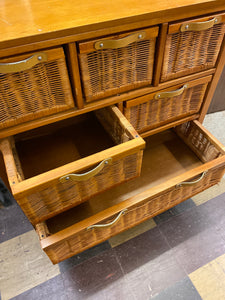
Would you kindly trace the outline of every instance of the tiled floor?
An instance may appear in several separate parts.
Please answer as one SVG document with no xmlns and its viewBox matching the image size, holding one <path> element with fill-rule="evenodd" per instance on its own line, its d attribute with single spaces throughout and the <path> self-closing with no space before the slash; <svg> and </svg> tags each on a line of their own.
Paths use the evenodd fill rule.
<svg viewBox="0 0 225 300">
<path fill-rule="evenodd" d="M 36 234 L 16 203 L 7 208 L 0 208 L 0 281 L 1 299 L 30 300 L 98 299 L 107 300 L 140 299 L 169 300 L 225 300 L 225 178 L 220 184 L 184 202 L 170 210 L 148 221 L 97 246 L 56 265 L 52 265 L 46 255 L 41 251 Z M 204 125 L 225 144 L 225 112 L 208 115 Z M 218 123 L 222 124 L 220 129 Z"/>
</svg>

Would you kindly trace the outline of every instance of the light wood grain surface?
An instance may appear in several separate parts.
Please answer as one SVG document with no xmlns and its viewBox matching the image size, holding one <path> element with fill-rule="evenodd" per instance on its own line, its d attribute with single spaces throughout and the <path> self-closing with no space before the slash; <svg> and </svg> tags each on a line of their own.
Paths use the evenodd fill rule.
<svg viewBox="0 0 225 300">
<path fill-rule="evenodd" d="M 143 0 L 137 4 L 137 0 L 116 0 L 112 1 L 96 0 L 95 1 L 89 0 L 84 1 L 72 0 L 63 1 L 57 0 L 2 0 L 0 3 L 0 43 L 5 42 L 5 47 L 7 47 L 7 41 L 14 39 L 18 39 L 31 36 L 37 36 L 58 31 L 87 26 L 95 26 L 92 28 L 97 28 L 97 23 L 103 23 L 108 22 L 109 25 L 115 24 L 120 25 L 124 23 L 128 23 L 131 17 L 137 20 L 149 14 L 153 19 L 158 17 L 158 22 L 163 18 L 173 19 L 176 16 L 180 15 L 180 19 L 185 14 L 197 12 L 197 9 L 204 7 L 204 13 L 211 11 L 222 10 L 224 7 L 224 1 L 218 0 L 169 0 L 171 1 L 159 0 L 155 1 L 151 0 Z"/>
</svg>

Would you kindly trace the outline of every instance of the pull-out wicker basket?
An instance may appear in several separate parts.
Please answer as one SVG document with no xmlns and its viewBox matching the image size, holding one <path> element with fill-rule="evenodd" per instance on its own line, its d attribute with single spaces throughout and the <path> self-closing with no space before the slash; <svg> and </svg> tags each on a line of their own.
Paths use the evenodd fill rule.
<svg viewBox="0 0 225 300">
<path fill-rule="evenodd" d="M 129 182 L 95 197 L 84 203 L 52 218 L 47 220 L 46 223 L 37 224 L 36 229 L 40 237 L 42 247 L 54 264 L 108 239 L 109 238 L 140 223 L 141 222 L 165 211 L 200 192 L 218 183 L 221 179 L 224 173 L 225 167 L 225 154 L 220 143 L 196 121 L 184 124 L 175 128 L 177 135 L 172 131 L 166 131 L 148 138 L 143 158 L 143 167 L 141 176 L 135 180 L 135 183 Z"/>
<path fill-rule="evenodd" d="M 161 78 L 162 82 L 183 76 L 214 67 L 219 53 L 225 30 L 225 24 L 223 23 L 225 19 L 224 15 L 214 17 L 210 17 L 198 20 L 188 21 L 184 23 L 174 24 L 170 25 L 166 41 L 166 43 L 163 64 Z"/>
<path fill-rule="evenodd" d="M 181 85 L 175 86 L 171 88 L 146 95 L 137 99 L 127 101 L 124 108 L 124 112 L 126 117 L 138 132 L 142 133 L 143 132 L 169 123 L 180 119 L 193 114 L 198 113 L 201 107 L 208 82 L 211 80 L 211 76 L 207 76 L 207 77 L 191 81 Z"/>
<path fill-rule="evenodd" d="M 6 137 L 0 144 L 0 148 L 3 154 L 11 188 L 15 198 L 33 225 L 78 204 L 103 191 L 140 175 L 142 160 L 142 154 L 145 143 L 122 114 L 116 107 L 107 107 L 96 112 L 79 116 L 60 123 L 34 130 L 29 133 L 25 133 L 15 136 L 15 140 Z"/>
<path fill-rule="evenodd" d="M 153 68 L 156 38 L 158 34 L 158 27 L 153 27 L 155 28 L 146 29 L 136 32 L 132 32 L 109 37 L 98 40 L 81 43 L 79 45 L 80 54 L 79 55 L 81 70 L 82 81 L 85 98 L 87 102 L 113 95 L 143 86 L 147 85 L 151 85 L 152 81 Z"/>
<path fill-rule="evenodd" d="M 74 105 L 65 60 L 64 53 L 62 48 L 55 48 L 57 49 L 48 50 L 37 53 L 29 54 L 6 59 L 0 61 L 0 129 L 15 125 L 24 122 L 55 113 L 74 107 Z"/>
</svg>

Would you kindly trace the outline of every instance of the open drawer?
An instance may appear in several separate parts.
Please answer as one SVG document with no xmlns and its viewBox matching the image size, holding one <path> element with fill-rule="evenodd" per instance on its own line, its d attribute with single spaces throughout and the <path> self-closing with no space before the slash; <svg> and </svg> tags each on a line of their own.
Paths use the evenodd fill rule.
<svg viewBox="0 0 225 300">
<path fill-rule="evenodd" d="M 95 197 L 84 203 L 63 213 L 36 225 L 36 229 L 40 237 L 42 247 L 54 264 L 57 263 L 69 257 L 95 245 L 131 227 L 168 209 L 219 182 L 224 173 L 225 167 L 225 153 L 222 148 L 223 146 L 195 120 L 181 125 L 172 130 L 166 131 L 156 135 L 148 137 L 146 148 L 144 152 L 142 172 L 141 176 L 134 181 L 125 183 L 122 185 Z"/>
<path fill-rule="evenodd" d="M 117 107 L 108 107 L 97 111 L 83 115 L 55 124 L 17 135 L 12 138 L 6 138 L 0 142 L 0 148 L 3 154 L 5 165 L 13 195 L 31 222 L 35 224 L 74 206 L 111 187 L 140 175 L 142 160 L 142 154 L 145 143 L 122 114 Z"/>
</svg>

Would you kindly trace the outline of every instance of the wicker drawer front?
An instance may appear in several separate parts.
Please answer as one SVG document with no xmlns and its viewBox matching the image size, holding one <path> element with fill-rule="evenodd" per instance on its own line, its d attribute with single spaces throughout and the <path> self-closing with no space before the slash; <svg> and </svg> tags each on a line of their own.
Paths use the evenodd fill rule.
<svg viewBox="0 0 225 300">
<path fill-rule="evenodd" d="M 166 41 L 162 71 L 161 76 L 161 80 L 162 82 L 183 76 L 214 67 L 219 53 L 225 30 L 225 15 L 220 15 L 222 16 L 210 17 L 196 20 L 186 21 L 188 22 L 170 25 Z"/>
<path fill-rule="evenodd" d="M 86 203 L 60 215 L 48 220 L 44 223 L 37 225 L 37 230 L 41 238 L 41 246 L 53 263 L 57 263 L 69 257 L 85 250 L 145 220 L 163 212 L 198 193 L 218 183 L 224 174 L 225 168 L 225 154 L 221 147 L 207 131 L 197 122 L 190 122 L 176 128 L 177 133 L 190 148 L 200 159 L 204 163 L 178 176 L 171 177 L 168 181 L 157 185 L 138 194 L 134 192 L 130 198 L 123 200 L 123 198 L 113 206 L 110 206 L 110 199 L 116 195 L 120 197 L 115 191 L 115 194 L 107 192 Z M 132 182 L 125 184 L 132 189 Z M 146 179 L 142 178 L 142 184 Z M 44 231 L 39 229 L 45 227 Z M 128 188 L 124 186 L 124 191 Z M 130 190 L 127 194 L 130 195 Z"/>
<path fill-rule="evenodd" d="M 6 139 L 2 141 L 1 147 L 5 162 L 10 184 L 15 198 L 33 225 L 37 223 L 72 207 L 107 189 L 140 175 L 143 149 L 145 144 L 142 138 L 139 137 L 136 132 L 116 107 L 109 107 L 96 112 L 98 118 L 92 113 L 81 117 L 78 121 L 76 117 L 73 124 L 67 127 L 63 127 L 53 132 L 46 133 L 42 136 L 33 137 L 32 132 L 30 138 L 15 137 L 15 143 L 10 139 Z M 100 121 L 104 122 L 105 129 L 104 129 Z"/>
<path fill-rule="evenodd" d="M 48 50 L 37 53 L 30 54 L 7 59 L 2 59 L 0 62 L 0 129 L 48 115 L 74 107 L 74 105 L 65 60 L 64 53 L 62 48 L 56 48 L 58 49 Z"/>
<path fill-rule="evenodd" d="M 184 84 L 176 86 L 170 88 L 165 90 L 161 90 L 157 92 L 126 102 L 125 106 L 124 111 L 126 117 L 131 123 L 137 131 L 141 133 L 148 130 L 161 126 L 193 114 L 198 113 L 201 107 L 204 97 L 208 82 L 211 80 L 211 76 L 207 76 L 207 77 L 200 79 L 188 82 Z"/>
<path fill-rule="evenodd" d="M 156 38 L 158 34 L 158 27 L 153 27 L 155 28 L 146 29 L 136 32 L 132 32 L 89 42 L 79 44 L 80 53 L 79 56 L 82 80 L 86 102 L 92 101 L 109 96 L 147 85 L 151 85 L 152 81 L 153 68 Z"/>
<path fill-rule="evenodd" d="M 119 220 L 114 224 L 112 226 L 100 228 L 87 229 L 90 225 L 76 234 L 72 234 L 62 241 L 59 241 L 50 245 L 52 239 L 54 241 L 54 235 L 41 241 L 42 248 L 46 253 L 54 264 L 64 260 L 110 238 L 115 235 L 132 227 L 167 210 L 176 205 L 202 191 L 212 185 L 219 183 L 224 172 L 224 166 L 213 170 L 209 173 L 209 172 L 202 182 L 195 185 L 190 188 L 185 187 L 177 188 L 173 187 L 161 193 L 151 197 L 151 199 L 146 202 L 133 207 L 125 208 L 113 215 L 109 218 L 100 220 L 99 224 L 106 224 L 111 223 L 119 216 L 120 216 Z M 197 178 L 190 178 L 191 181 Z"/>
</svg>

